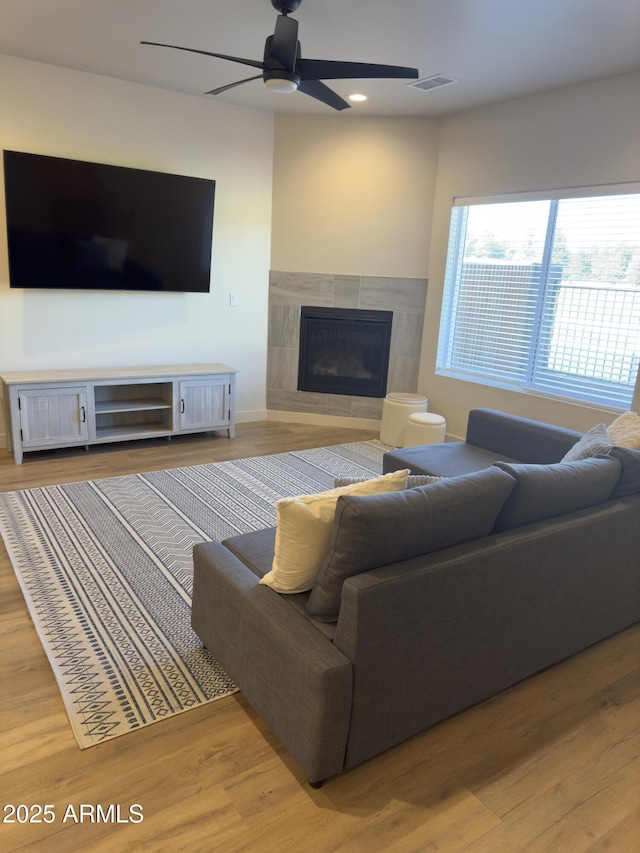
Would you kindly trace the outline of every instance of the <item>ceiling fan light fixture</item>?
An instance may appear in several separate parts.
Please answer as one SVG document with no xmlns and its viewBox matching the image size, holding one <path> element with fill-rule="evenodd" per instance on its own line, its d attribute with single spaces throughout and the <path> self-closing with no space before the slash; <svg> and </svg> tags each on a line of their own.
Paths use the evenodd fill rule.
<svg viewBox="0 0 640 853">
<path fill-rule="evenodd" d="M 297 91 L 298 87 L 298 83 L 294 80 L 290 80 L 275 78 L 265 79 L 265 84 L 270 91 L 281 93 L 291 93 Z"/>
<path fill-rule="evenodd" d="M 367 100 L 367 96 L 363 94 L 359 93 L 355 93 L 348 96 L 350 101 L 357 102 L 363 102 Z"/>
<path fill-rule="evenodd" d="M 270 91 L 281 93 L 291 93 L 297 91 L 301 81 L 300 75 L 294 72 L 275 70 L 266 70 L 263 74 L 264 83 Z"/>
</svg>

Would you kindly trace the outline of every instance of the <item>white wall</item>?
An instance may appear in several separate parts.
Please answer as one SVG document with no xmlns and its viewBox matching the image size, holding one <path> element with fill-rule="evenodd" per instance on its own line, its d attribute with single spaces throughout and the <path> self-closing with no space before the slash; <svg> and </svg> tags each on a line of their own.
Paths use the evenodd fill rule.
<svg viewBox="0 0 640 853">
<path fill-rule="evenodd" d="M 316 117 L 277 116 L 275 121 L 272 269 L 282 271 L 417 278 L 425 278 L 438 153 L 439 121 L 435 119 L 360 118 L 342 114 L 338 116 Z"/>
<path fill-rule="evenodd" d="M 223 362 L 238 368 L 238 420 L 265 418 L 265 390 L 268 284 L 270 256 L 273 138 L 272 115 L 185 95 L 0 55 L 0 144 L 2 148 L 192 175 L 216 180 L 211 294 L 201 294 L 10 291 L 9 286 L 4 205 L 0 206 L 0 371 L 81 366 L 151 365 L 196 362 Z M 229 307 L 229 292 L 239 293 L 239 308 Z M 5 429 L 0 421 L 0 440 Z"/>
<path fill-rule="evenodd" d="M 452 379 L 435 375 L 435 362 L 451 204 L 453 197 L 512 192 L 522 190 L 604 184 L 640 180 L 640 73 L 552 91 L 461 113 L 443 119 L 429 261 L 429 285 L 419 386 L 420 390 L 428 395 L 434 410 L 446 414 L 450 434 L 464 436 L 468 410 L 479 405 L 494 408 L 583 430 L 601 422 L 610 423 L 615 415 L 598 409 Z"/>
</svg>

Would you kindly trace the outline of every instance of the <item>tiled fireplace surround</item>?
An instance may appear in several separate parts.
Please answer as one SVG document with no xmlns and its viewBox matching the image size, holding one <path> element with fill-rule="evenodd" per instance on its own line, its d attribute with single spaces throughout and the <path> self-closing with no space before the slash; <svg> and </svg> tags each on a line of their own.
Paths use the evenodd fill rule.
<svg viewBox="0 0 640 853">
<path fill-rule="evenodd" d="M 377 420 L 381 419 L 383 399 L 377 398 L 297 391 L 297 381 L 300 327 L 300 309 L 302 305 L 339 308 L 353 308 L 393 311 L 387 391 L 416 392 L 427 287 L 427 279 L 301 273 L 272 271 L 270 275 L 267 376 L 267 408 L 269 412 L 277 412 Z"/>
</svg>

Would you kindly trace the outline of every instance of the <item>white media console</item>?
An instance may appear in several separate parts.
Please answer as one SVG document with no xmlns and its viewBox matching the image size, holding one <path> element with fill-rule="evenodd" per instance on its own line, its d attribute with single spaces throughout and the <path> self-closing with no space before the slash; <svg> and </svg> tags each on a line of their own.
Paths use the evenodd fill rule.
<svg viewBox="0 0 640 853">
<path fill-rule="evenodd" d="M 234 436 L 235 416 L 235 376 L 238 370 L 223 364 L 187 364 L 167 366 L 25 371 L 0 374 L 4 404 L 8 451 L 13 451 L 16 464 L 21 464 L 24 452 L 38 450 L 130 440 L 226 429 L 230 438 Z"/>
</svg>

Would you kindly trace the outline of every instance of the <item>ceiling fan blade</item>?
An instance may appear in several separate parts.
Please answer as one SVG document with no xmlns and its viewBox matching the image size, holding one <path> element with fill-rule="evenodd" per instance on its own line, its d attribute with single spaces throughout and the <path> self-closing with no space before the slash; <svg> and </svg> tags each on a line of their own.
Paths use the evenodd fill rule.
<svg viewBox="0 0 640 853">
<path fill-rule="evenodd" d="M 298 91 L 310 96 L 337 110 L 342 110 L 350 108 L 350 105 L 341 97 L 334 92 L 322 82 L 315 80 L 303 80 L 298 87 Z"/>
<path fill-rule="evenodd" d="M 255 76 L 238 81 L 209 91 L 204 94 L 211 95 L 216 95 L 240 85 L 244 83 L 259 79 L 262 79 L 262 74 Z"/>
<path fill-rule="evenodd" d="M 296 71 L 306 80 L 339 79 L 374 78 L 395 78 L 418 79 L 419 73 L 417 69 L 407 67 L 367 63 L 332 61 L 305 59 L 299 59 Z"/>
<path fill-rule="evenodd" d="M 147 41 L 142 41 L 139 43 L 146 45 L 158 46 L 190 52 L 227 60 L 254 67 L 261 69 L 265 67 L 263 62 L 212 52 L 173 45 L 166 44 Z"/>
<path fill-rule="evenodd" d="M 298 50 L 298 43 L 297 39 L 298 27 L 298 21 L 280 14 L 277 19 L 274 33 L 269 45 L 269 40 L 267 40 L 267 50 L 269 54 L 269 58 L 276 61 L 286 70 L 293 70 L 296 61 Z"/>
</svg>

